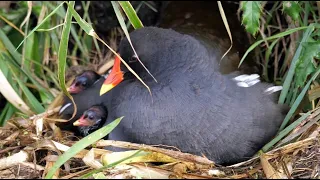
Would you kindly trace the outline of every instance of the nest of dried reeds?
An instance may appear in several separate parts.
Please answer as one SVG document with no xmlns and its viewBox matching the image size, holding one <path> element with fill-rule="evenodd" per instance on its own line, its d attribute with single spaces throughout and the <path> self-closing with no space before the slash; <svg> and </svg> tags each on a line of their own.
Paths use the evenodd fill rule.
<svg viewBox="0 0 320 180">
<path fill-rule="evenodd" d="M 204 179 L 221 178 L 239 179 L 246 178 L 310 178 L 319 179 L 320 163 L 320 129 L 319 124 L 320 112 L 319 105 L 314 105 L 314 110 L 277 144 L 266 153 L 261 153 L 247 161 L 225 167 L 217 165 L 204 157 L 197 156 L 170 149 L 168 147 L 101 140 L 81 151 L 58 168 L 53 177 L 58 178 L 78 178 L 86 176 L 90 178 L 186 178 L 200 178 Z M 60 94 L 45 113 L 36 115 L 27 119 L 15 118 L 8 121 L 4 127 L 0 127 L 0 178 L 44 178 L 61 155 L 77 142 L 79 138 L 69 132 L 60 130 L 54 123 L 53 119 L 56 118 L 63 94 Z M 287 55 L 287 59 L 292 59 L 299 34 L 297 32 L 279 40 L 281 43 L 276 44 L 273 52 L 268 58 L 279 59 Z M 266 27 L 262 26 L 259 32 L 262 37 L 267 37 L 278 32 L 282 32 L 283 22 L 280 14 L 276 13 L 276 18 L 278 25 L 271 24 Z M 275 71 L 271 75 L 266 70 L 263 74 L 264 78 L 276 80 L 287 72 L 290 62 L 282 63 L 282 68 L 278 60 L 273 66 Z M 94 58 L 102 60 L 93 63 L 97 65 L 91 68 L 97 69 L 100 74 L 106 71 L 113 64 L 111 52 L 104 57 Z M 260 47 L 265 51 L 255 50 L 257 61 L 268 66 L 269 59 L 265 59 L 266 47 L 271 45 L 266 42 Z M 113 146 L 131 149 L 123 152 L 112 152 L 104 149 L 104 146 Z M 125 160 L 120 163 L 114 163 L 120 160 L 137 153 L 142 153 L 140 156 Z M 309 96 L 318 93 L 310 90 Z M 291 26 L 295 27 L 295 23 L 287 22 Z M 103 165 L 111 167 L 102 170 Z M 287 21 L 292 21 L 287 16 Z M 266 21 L 263 17 L 261 21 Z M 251 38 L 251 42 L 256 41 Z"/>
<path fill-rule="evenodd" d="M 138 152 L 134 150 L 143 150 L 140 152 L 149 152 L 122 162 L 110 168 L 105 169 L 98 173 L 95 173 L 88 177 L 125 178 L 230 178 L 234 179 L 243 178 L 319 178 L 320 165 L 320 129 L 319 124 L 314 123 L 311 127 L 308 123 L 304 122 L 294 130 L 287 137 L 294 135 L 300 129 L 309 126 L 299 138 L 299 140 L 261 154 L 247 161 L 230 166 L 225 167 L 217 165 L 204 157 L 197 156 L 177 151 L 162 147 L 116 141 L 104 140 L 100 140 L 90 147 L 84 149 L 68 161 L 56 171 L 54 178 L 78 178 L 86 174 L 95 169 L 99 169 L 105 165 L 109 165 L 133 154 Z M 1 178 L 44 178 L 46 174 L 52 167 L 59 155 L 63 154 L 68 148 L 77 142 L 77 138 L 74 137 L 72 133 L 66 131 L 62 131 L 50 121 L 56 114 L 59 108 L 58 107 L 53 110 L 25 119 L 13 119 L 7 122 L 5 126 L 0 128 L 1 147 L 0 156 L 0 174 Z M 131 149 L 123 152 L 112 152 L 104 149 L 105 146 L 112 146 Z M 310 122 L 320 119 L 320 108 L 309 115 Z"/>
</svg>

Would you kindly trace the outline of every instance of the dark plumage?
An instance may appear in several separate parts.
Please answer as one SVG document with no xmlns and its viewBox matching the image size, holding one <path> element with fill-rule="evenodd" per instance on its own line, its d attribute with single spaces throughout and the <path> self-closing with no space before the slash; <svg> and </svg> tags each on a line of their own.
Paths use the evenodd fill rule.
<svg viewBox="0 0 320 180">
<path fill-rule="evenodd" d="M 224 75 L 214 70 L 218 65 L 218 57 L 211 53 L 211 49 L 205 47 L 191 36 L 178 33 L 172 30 L 149 27 L 137 30 L 130 34 L 135 49 L 141 60 L 157 80 L 157 84 L 138 62 L 132 61 L 133 53 L 127 40 L 122 41 L 119 48 L 119 52 L 124 60 L 133 68 L 150 88 L 152 92 L 152 96 L 148 93 L 147 89 L 122 66 L 121 70 L 127 72 L 126 79 L 108 93 L 110 97 L 102 96 L 109 111 L 108 122 L 121 116 L 125 116 L 121 123 L 109 134 L 110 139 L 149 144 L 164 144 L 178 147 L 183 151 L 201 155 L 201 153 L 217 163 L 235 163 L 249 158 L 275 135 L 284 116 L 282 107 L 276 104 L 275 94 L 267 95 L 263 92 L 271 85 L 264 83 L 260 83 L 248 88 L 240 87 L 231 79 L 239 74 L 235 73 Z"/>
<path fill-rule="evenodd" d="M 219 62 L 222 56 L 229 48 L 231 43 L 225 26 L 223 22 L 219 11 L 217 1 L 166 1 L 160 13 L 160 19 L 158 25 L 159 27 L 168 29 L 172 28 L 174 30 L 183 34 L 187 34 L 193 36 L 201 43 L 211 49 L 210 53 L 213 53 Z M 220 66 L 216 68 L 222 73 L 227 74 L 236 71 L 247 74 L 258 73 L 259 71 L 259 67 L 257 62 L 255 62 L 255 58 L 251 58 L 251 54 L 248 55 L 246 59 L 238 69 L 238 66 L 241 58 L 250 45 L 245 30 L 237 16 L 237 10 L 239 6 L 236 2 L 226 1 L 227 2 L 221 1 L 224 11 L 226 15 L 231 32 L 233 41 L 233 45 L 230 51 L 223 59 Z"/>
<path fill-rule="evenodd" d="M 147 27 L 135 31 L 130 34 L 134 47 L 141 60 L 157 80 L 157 84 L 152 78 L 133 57 L 133 53 L 127 40 L 120 42 L 119 53 L 122 57 L 139 75 L 152 90 L 152 97 L 145 87 L 121 64 L 121 70 L 126 72 L 124 81 L 107 93 L 100 97 L 96 96 L 102 83 L 100 80 L 90 88 L 80 94 L 74 95 L 75 102 L 81 106 L 78 111 L 83 111 L 94 104 L 102 102 L 108 109 L 108 123 L 121 116 L 125 116 L 120 124 L 110 133 L 109 138 L 113 140 L 122 140 L 132 142 L 150 144 L 162 144 L 175 146 L 183 151 L 200 155 L 202 154 L 219 164 L 234 163 L 250 158 L 256 152 L 275 135 L 284 116 L 282 107 L 276 103 L 274 94 L 267 95 L 263 92 L 271 85 L 264 83 L 260 83 L 248 88 L 240 87 L 231 79 L 239 74 L 235 72 L 225 76 L 216 70 L 219 58 L 212 53 L 210 48 L 204 46 L 191 36 L 178 33 L 172 30 L 151 27 Z M 69 107 L 66 112 L 74 109 Z"/>
<path fill-rule="evenodd" d="M 86 70 L 81 73 L 75 77 L 75 78 L 68 90 L 73 97 L 80 97 L 80 99 L 75 100 L 76 103 L 78 108 L 75 117 L 69 121 L 65 123 L 59 123 L 57 124 L 61 129 L 76 132 L 74 133 L 79 134 L 78 129 L 79 128 L 74 127 L 73 124 L 75 120 L 79 119 L 82 114 L 92 106 L 99 103 L 94 99 L 98 99 L 101 98 L 97 95 L 98 96 L 92 96 L 92 95 L 85 98 L 86 95 L 82 96 L 81 94 L 86 91 L 91 93 L 91 91 L 99 88 L 104 80 L 105 80 L 105 76 L 102 76 L 91 70 Z M 70 119 L 72 116 L 74 108 L 69 108 L 69 107 L 72 103 L 70 99 L 66 96 L 64 96 L 63 104 L 58 114 L 63 116 L 61 117 L 65 119 Z M 89 88 L 93 86 L 94 88 Z"/>
<path fill-rule="evenodd" d="M 99 97 L 100 88 L 103 83 L 101 79 L 91 87 L 79 94 L 72 95 L 78 107 L 78 117 L 84 111 L 93 105 L 103 103 L 108 109 L 107 124 L 119 117 L 125 116 L 120 123 L 109 135 L 109 139 L 148 144 L 164 144 L 178 147 L 182 151 L 205 156 L 219 164 L 231 164 L 248 159 L 255 153 L 275 135 L 283 119 L 287 109 L 280 105 L 276 104 L 277 93 L 269 95 L 264 92 L 272 84 L 259 83 L 247 88 L 238 86 L 237 82 L 232 79 L 240 74 L 256 72 L 254 64 L 246 60 L 238 72 L 239 54 L 242 41 L 236 35 L 234 47 L 219 65 L 220 59 L 229 46 L 224 43 L 229 39 L 224 33 L 225 29 L 221 27 L 221 18 L 219 14 L 220 21 L 214 21 L 206 27 L 178 24 L 174 30 L 151 27 L 146 27 L 130 33 L 132 43 L 140 59 L 158 81 L 157 84 L 138 62 L 127 40 L 122 40 L 118 51 L 121 56 L 151 89 L 151 96 L 143 84 L 130 73 L 121 62 L 120 70 L 124 72 L 124 80 L 108 92 Z M 74 108 L 70 106 L 61 113 L 66 117 L 71 116 Z M 160 27 L 172 26 L 164 22 L 171 22 L 164 16 Z M 210 13 L 210 9 L 195 8 Z M 203 7 L 211 7 L 204 3 Z M 210 16 L 201 19 L 209 19 Z"/>
</svg>

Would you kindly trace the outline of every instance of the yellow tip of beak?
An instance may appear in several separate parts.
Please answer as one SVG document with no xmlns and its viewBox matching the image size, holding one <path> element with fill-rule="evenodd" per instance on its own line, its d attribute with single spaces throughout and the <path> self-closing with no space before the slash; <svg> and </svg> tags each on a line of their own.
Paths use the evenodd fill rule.
<svg viewBox="0 0 320 180">
<path fill-rule="evenodd" d="M 80 125 L 79 120 L 78 120 L 74 122 L 73 125 L 74 126 L 79 126 Z"/>
<path fill-rule="evenodd" d="M 110 84 L 105 85 L 107 84 L 103 84 L 100 90 L 100 96 L 111 90 L 113 87 L 114 89 L 114 85 Z"/>
</svg>

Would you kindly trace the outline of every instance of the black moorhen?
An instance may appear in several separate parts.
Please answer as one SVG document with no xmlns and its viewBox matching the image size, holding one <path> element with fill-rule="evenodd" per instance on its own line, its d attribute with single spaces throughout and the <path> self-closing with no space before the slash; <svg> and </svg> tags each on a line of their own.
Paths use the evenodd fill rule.
<svg viewBox="0 0 320 180">
<path fill-rule="evenodd" d="M 74 94 L 80 93 L 81 92 L 94 84 L 97 80 L 101 78 L 101 77 L 99 74 L 92 70 L 87 70 L 76 76 L 74 80 L 68 89 L 69 93 Z"/>
<path fill-rule="evenodd" d="M 102 127 L 106 121 L 108 114 L 108 112 L 106 108 L 103 104 L 98 104 L 100 105 L 95 105 L 91 107 L 83 113 L 83 115 L 78 120 L 73 123 L 73 125 L 78 127 L 78 130 L 81 136 L 85 137 L 86 136 L 98 129 Z"/>
<path fill-rule="evenodd" d="M 122 122 L 109 134 L 109 139 L 148 144 L 163 144 L 177 147 L 182 151 L 205 156 L 219 164 L 231 164 L 248 159 L 275 135 L 284 116 L 285 111 L 282 105 L 276 104 L 276 93 L 269 95 L 264 91 L 272 85 L 264 83 L 257 83 L 249 88 L 241 87 L 233 80 L 240 74 L 236 72 L 227 75 L 215 70 L 218 65 L 217 60 L 221 57 L 214 54 L 215 50 L 205 46 L 192 36 L 182 34 L 172 30 L 152 27 L 146 27 L 130 33 L 131 40 L 140 59 L 158 81 L 158 83 L 146 72 L 138 61 L 126 39 L 122 40 L 119 47 L 119 54 L 139 75 L 152 91 L 152 96 L 143 84 L 135 78 L 117 58 L 111 72 L 105 81 L 99 94 L 107 93 L 101 97 L 108 110 L 108 122 L 124 115 Z M 96 89 L 89 92 L 84 91 L 86 97 Z"/>
</svg>

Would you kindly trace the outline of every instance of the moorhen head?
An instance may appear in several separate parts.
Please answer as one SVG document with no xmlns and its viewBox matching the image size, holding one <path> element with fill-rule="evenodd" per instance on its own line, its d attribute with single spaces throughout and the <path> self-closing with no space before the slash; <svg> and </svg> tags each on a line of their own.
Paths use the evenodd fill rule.
<svg viewBox="0 0 320 180">
<path fill-rule="evenodd" d="M 100 92 L 108 111 L 108 123 L 121 116 L 125 116 L 120 124 L 108 135 L 111 140 L 120 140 L 146 144 L 164 144 L 177 147 L 182 151 L 205 156 L 219 164 L 230 164 L 239 162 L 250 158 L 265 144 L 275 136 L 287 110 L 276 103 L 275 93 L 265 93 L 266 89 L 273 85 L 256 81 L 249 88 L 234 80 L 239 76 L 239 72 L 224 74 L 217 70 L 218 60 L 222 57 L 215 53 L 211 46 L 205 46 L 192 36 L 179 33 L 173 30 L 153 27 L 144 27 L 129 34 L 134 47 L 140 59 L 158 81 L 157 83 L 145 70 L 137 59 L 126 39 L 121 41 L 118 52 L 121 56 L 151 89 L 152 95 L 150 95 L 144 85 L 130 73 L 117 57 L 114 67 L 102 86 Z M 251 79 L 251 75 L 246 78 Z"/>
<path fill-rule="evenodd" d="M 94 84 L 101 76 L 94 71 L 90 70 L 87 70 L 82 73 L 76 76 L 74 80 L 68 89 L 69 93 L 74 94 L 80 93 L 81 92 Z"/>
<path fill-rule="evenodd" d="M 84 137 L 95 131 L 103 126 L 106 121 L 108 114 L 107 108 L 103 105 L 101 104 L 99 105 L 95 105 L 91 107 L 83 113 L 83 114 L 78 120 L 73 123 L 73 125 L 78 127 L 78 132 L 79 130 L 80 135 Z"/>
</svg>

